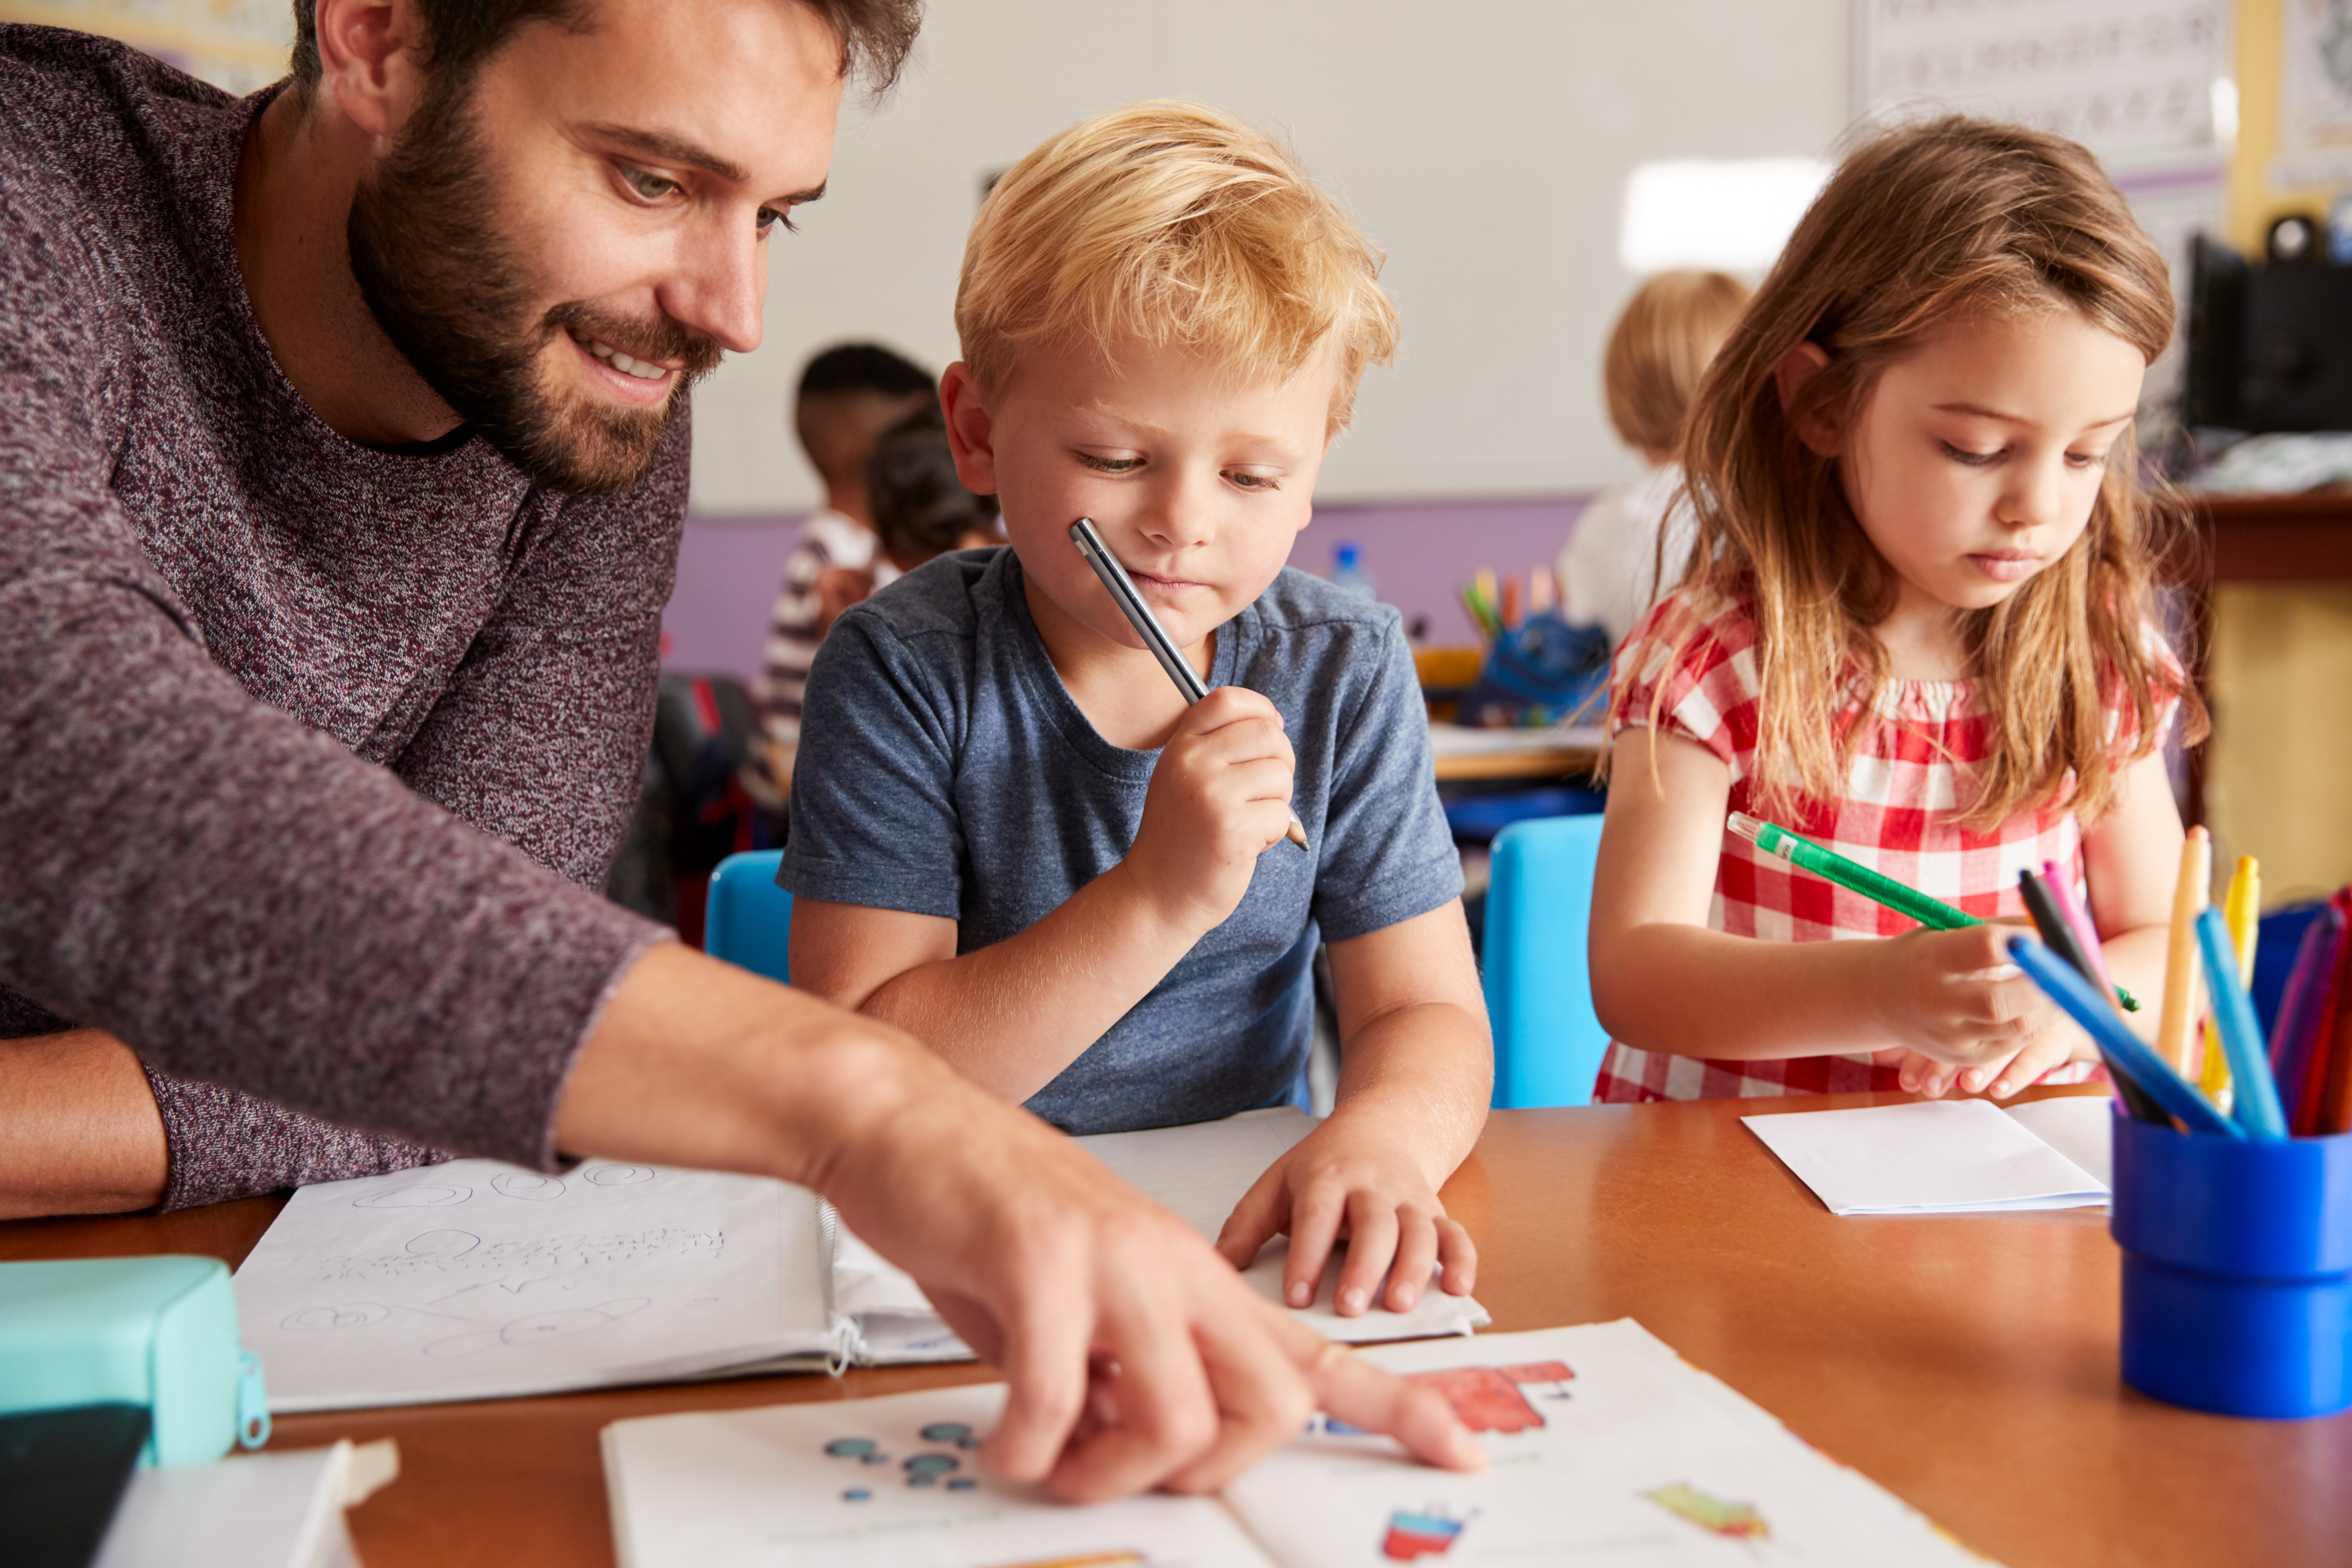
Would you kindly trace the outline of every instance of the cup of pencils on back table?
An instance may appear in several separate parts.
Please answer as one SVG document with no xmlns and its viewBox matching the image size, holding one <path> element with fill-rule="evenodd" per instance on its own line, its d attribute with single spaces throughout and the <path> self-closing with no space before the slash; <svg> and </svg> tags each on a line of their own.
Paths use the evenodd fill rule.
<svg viewBox="0 0 2352 1568">
<path fill-rule="evenodd" d="M 2177 887 L 2166 985 L 2153 1047 L 2127 1029 L 2096 962 L 2096 935 L 2066 916 L 2070 890 L 2028 875 L 2027 900 L 2043 941 L 2017 936 L 2008 945 L 2021 968 L 2096 1040 L 2119 1090 L 2113 1148 L 2111 1231 L 2123 1251 L 2122 1375 L 2134 1388 L 2168 1403 L 2223 1415 L 2281 1418 L 2326 1415 L 2352 1406 L 2352 889 L 2337 894 L 2307 926 L 2267 1041 L 2249 994 L 2258 927 L 2259 868 L 2241 859 L 2222 910 L 2208 908 L 2211 843 L 2200 827 L 2190 831 Z"/>
<path fill-rule="evenodd" d="M 1476 679 L 1461 700 L 1456 717 L 1465 725 L 1496 727 L 1550 725 L 1594 717 L 1603 703 L 1612 647 L 1606 632 L 1601 626 L 1571 625 L 1561 615 L 1550 569 L 1538 565 L 1529 574 L 1524 589 L 1517 577 L 1497 580 L 1492 569 L 1483 568 L 1461 592 L 1465 609 L 1486 640 L 1486 651 Z"/>
</svg>

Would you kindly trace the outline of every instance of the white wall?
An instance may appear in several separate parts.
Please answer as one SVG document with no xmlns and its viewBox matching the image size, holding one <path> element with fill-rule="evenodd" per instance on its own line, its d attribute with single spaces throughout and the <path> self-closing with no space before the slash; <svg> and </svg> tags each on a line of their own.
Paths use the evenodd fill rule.
<svg viewBox="0 0 2352 1568">
<path fill-rule="evenodd" d="M 984 178 L 1074 121 L 1143 96 L 1192 97 L 1289 135 L 1305 162 L 1390 257 L 1385 277 L 1403 319 L 1398 363 L 1369 374 L 1352 430 L 1328 463 L 1320 490 L 1326 500 L 1541 493 L 1587 489 L 1633 471 L 1602 416 L 1597 365 L 1609 323 L 1636 280 L 1617 261 L 1619 202 L 1629 169 L 1653 158 L 1824 154 L 1846 123 L 1850 95 L 1847 0 L 1508 0 L 1443 6 L 1396 0 L 936 0 L 907 81 L 885 109 L 845 111 L 827 196 L 775 242 L 763 347 L 730 362 L 698 394 L 694 506 L 704 514 L 795 511 L 814 502 L 814 482 L 783 426 L 788 394 L 807 354 L 843 337 L 875 337 L 937 367 L 954 356 L 951 303 L 962 245 Z"/>
</svg>

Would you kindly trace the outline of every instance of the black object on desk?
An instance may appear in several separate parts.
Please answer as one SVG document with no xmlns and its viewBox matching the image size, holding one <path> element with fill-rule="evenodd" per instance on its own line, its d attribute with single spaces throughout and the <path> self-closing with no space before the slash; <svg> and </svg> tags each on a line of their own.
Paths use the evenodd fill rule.
<svg viewBox="0 0 2352 1568">
<path fill-rule="evenodd" d="M 0 1416 L 0 1520 L 5 1520 L 5 1554 L 12 1568 L 85 1568 L 97 1555 L 150 1428 L 150 1411 L 131 1404 L 101 1404 Z"/>
</svg>

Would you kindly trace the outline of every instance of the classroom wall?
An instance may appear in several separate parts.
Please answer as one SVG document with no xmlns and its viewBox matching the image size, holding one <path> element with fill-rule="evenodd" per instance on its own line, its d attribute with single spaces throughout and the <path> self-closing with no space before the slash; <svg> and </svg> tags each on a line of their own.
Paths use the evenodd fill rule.
<svg viewBox="0 0 2352 1568">
<path fill-rule="evenodd" d="M 1638 6 L 1496 0 L 1470 10 L 1370 0 L 957 0 L 933 6 L 905 87 L 878 111 L 853 106 L 844 116 L 827 194 L 774 248 L 763 347 L 729 361 L 698 398 L 694 504 L 698 515 L 779 516 L 814 505 L 816 485 L 784 431 L 784 402 L 813 350 L 847 336 L 876 336 L 935 366 L 953 356 L 952 299 L 963 238 L 988 177 L 1066 125 L 1121 103 L 1160 94 L 1198 98 L 1291 135 L 1306 163 L 1390 254 L 1386 279 L 1403 317 L 1399 363 L 1367 378 L 1356 422 L 1326 467 L 1322 495 L 1329 501 L 1574 494 L 1634 474 L 1602 418 L 1597 366 L 1608 323 L 1637 281 L 1617 260 L 1617 223 L 1624 179 L 1636 163 L 1661 158 L 1825 153 L 1848 121 L 1848 0 L 1656 0 Z"/>
<path fill-rule="evenodd" d="M 1432 644 L 1468 644 L 1476 635 L 1454 594 L 1480 564 L 1514 575 L 1553 560 L 1584 505 L 1585 497 L 1477 499 L 1449 502 L 1379 502 L 1318 506 L 1314 522 L 1298 537 L 1290 563 L 1322 576 L 1330 574 L 1333 546 L 1343 541 L 1356 542 L 1381 600 L 1398 605 L 1408 626 L 1423 619 Z M 798 516 L 688 520 L 680 553 L 677 590 L 665 612 L 666 663 L 672 668 L 753 678 L 761 665 L 766 619 L 800 521 Z"/>
</svg>

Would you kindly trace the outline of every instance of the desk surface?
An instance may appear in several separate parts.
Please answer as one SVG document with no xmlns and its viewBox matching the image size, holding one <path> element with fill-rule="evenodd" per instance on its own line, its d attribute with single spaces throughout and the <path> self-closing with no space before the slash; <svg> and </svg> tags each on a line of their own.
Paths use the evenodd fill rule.
<svg viewBox="0 0 2352 1568">
<path fill-rule="evenodd" d="M 1606 731 L 1599 726 L 1559 726 L 1541 728 L 1477 728 L 1442 721 L 1431 723 L 1435 775 L 1439 783 L 1556 778 L 1586 775 L 1593 772 L 1606 741 Z"/>
<path fill-rule="evenodd" d="M 1479 1294 L 1503 1331 L 1633 1316 L 1680 1352 L 2009 1568 L 2041 1564 L 2341 1563 L 2352 1544 L 2352 1415 L 2309 1423 L 2240 1422 L 2175 1410 L 2123 1389 L 2116 1375 L 2117 1260 L 2101 1212 L 1907 1219 L 1832 1217 L 1738 1121 L 1742 1113 L 1884 1102 L 1900 1096 L 1499 1112 L 1444 1195 L 1482 1251 Z M 403 1477 L 350 1516 L 367 1568 L 604 1563 L 612 1560 L 596 1434 L 610 1420 L 667 1412 L 877 1394 L 985 1377 L 970 1366 L 747 1380 L 471 1405 L 285 1417 L 273 1443 L 294 1447 L 392 1436 L 401 1443 Z M 279 1204 L 261 1198 L 173 1216 L 0 1224 L 0 1258 L 180 1250 L 241 1259 Z"/>
</svg>

